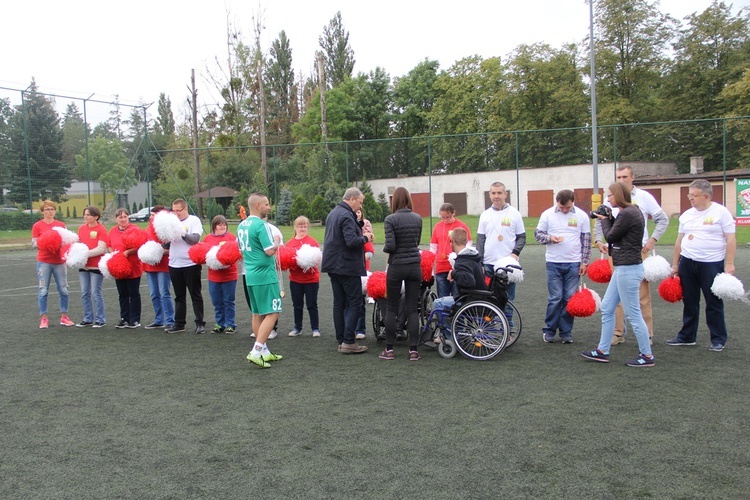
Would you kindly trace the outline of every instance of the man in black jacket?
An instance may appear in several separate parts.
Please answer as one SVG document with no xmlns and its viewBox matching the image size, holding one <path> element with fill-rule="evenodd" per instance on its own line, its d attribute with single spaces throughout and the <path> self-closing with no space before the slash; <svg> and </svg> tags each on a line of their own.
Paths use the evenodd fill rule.
<svg viewBox="0 0 750 500">
<path fill-rule="evenodd" d="M 368 347 L 358 345 L 355 341 L 355 329 L 361 310 L 362 292 L 361 279 L 366 273 L 363 247 L 366 242 L 374 240 L 371 232 L 363 233 L 357 222 L 356 211 L 361 209 L 364 198 L 363 193 L 357 188 L 351 187 L 345 193 L 343 199 L 329 214 L 326 221 L 321 271 L 328 273 L 331 282 L 333 295 L 333 318 L 339 352 L 343 354 L 358 354 L 366 351 Z"/>
</svg>

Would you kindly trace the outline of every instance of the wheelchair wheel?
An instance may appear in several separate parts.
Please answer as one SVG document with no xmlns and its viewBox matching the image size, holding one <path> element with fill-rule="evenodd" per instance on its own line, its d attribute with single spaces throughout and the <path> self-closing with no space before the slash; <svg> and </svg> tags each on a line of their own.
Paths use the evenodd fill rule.
<svg viewBox="0 0 750 500">
<path fill-rule="evenodd" d="M 455 343 L 452 339 L 443 338 L 442 342 L 438 346 L 438 351 L 441 357 L 448 359 L 454 357 L 457 351 Z"/>
<path fill-rule="evenodd" d="M 418 309 L 420 320 L 420 327 L 424 327 L 428 321 L 432 310 L 434 301 L 438 296 L 429 288 L 424 288 L 421 293 L 418 305 Z"/>
<path fill-rule="evenodd" d="M 493 303 L 481 300 L 465 303 L 455 313 L 452 324 L 453 337 L 457 349 L 465 356 L 471 359 L 484 360 L 490 359 L 500 353 L 506 346 L 509 336 L 509 328 L 507 320 L 502 310 Z"/>
<path fill-rule="evenodd" d="M 507 305 L 513 309 L 512 319 L 514 326 L 510 327 L 510 332 L 508 341 L 505 347 L 506 349 L 512 346 L 520 336 L 522 332 L 522 319 L 520 313 L 518 309 L 513 302 L 509 301 L 508 300 Z"/>
<path fill-rule="evenodd" d="M 381 304 L 385 304 L 385 301 L 382 299 L 377 299 L 374 305 L 372 315 L 372 326 L 377 342 L 382 342 L 385 338 L 385 311 Z"/>
</svg>

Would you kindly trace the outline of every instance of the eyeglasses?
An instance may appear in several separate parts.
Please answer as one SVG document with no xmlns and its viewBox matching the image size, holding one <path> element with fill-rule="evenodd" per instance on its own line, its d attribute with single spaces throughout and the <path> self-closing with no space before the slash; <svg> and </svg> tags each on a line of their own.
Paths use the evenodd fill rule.
<svg viewBox="0 0 750 500">
<path fill-rule="evenodd" d="M 696 195 L 692 194 L 688 194 L 687 197 L 689 199 L 693 199 L 705 196 L 709 196 L 705 194 L 700 194 Z"/>
<path fill-rule="evenodd" d="M 57 210 L 53 208 L 46 208 L 42 210 L 45 211 L 53 211 L 53 212 Z"/>
</svg>

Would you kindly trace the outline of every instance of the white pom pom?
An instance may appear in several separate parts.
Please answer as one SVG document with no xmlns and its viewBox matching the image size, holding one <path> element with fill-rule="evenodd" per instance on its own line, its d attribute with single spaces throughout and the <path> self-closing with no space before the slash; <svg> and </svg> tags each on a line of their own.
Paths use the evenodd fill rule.
<svg viewBox="0 0 750 500">
<path fill-rule="evenodd" d="M 451 266 L 451 268 L 455 268 L 455 262 L 457 255 L 455 252 L 451 252 L 448 256 L 448 260 Z"/>
<path fill-rule="evenodd" d="M 220 246 L 216 245 L 209 250 L 206 255 L 206 263 L 209 268 L 213 270 L 220 270 L 225 269 L 229 266 L 223 264 L 218 260 L 217 255 L 218 250 L 219 252 Z"/>
<path fill-rule="evenodd" d="M 185 233 L 183 226 L 176 214 L 165 211 L 161 211 L 154 216 L 153 223 L 154 231 L 161 242 L 168 243 L 177 240 L 182 237 Z"/>
<path fill-rule="evenodd" d="M 59 227 L 53 227 L 52 229 L 58 232 L 62 239 L 62 244 L 63 246 L 72 244 L 78 242 L 79 238 L 77 234 L 65 228 Z"/>
<path fill-rule="evenodd" d="M 512 272 L 508 272 L 508 277 L 509 283 L 521 283 L 524 279 L 524 274 L 523 269 L 516 269 L 516 267 L 511 267 Z M 502 267 L 506 267 L 515 266 L 520 267 L 521 265 L 519 261 L 512 257 L 509 256 L 502 259 L 495 265 L 495 269 Z"/>
<path fill-rule="evenodd" d="M 669 277 L 672 272 L 671 266 L 664 257 L 657 255 L 648 256 L 643 262 L 644 270 L 644 277 L 646 281 L 653 282 L 659 282 Z"/>
<path fill-rule="evenodd" d="M 601 296 L 594 290 L 589 288 L 587 288 L 590 292 L 595 300 L 596 306 L 595 312 L 596 312 L 600 311 L 602 302 Z"/>
<path fill-rule="evenodd" d="M 367 295 L 367 291 L 366 287 L 369 276 L 371 273 L 368 271 L 366 276 L 361 276 L 362 289 L 362 293 L 365 297 Z"/>
<path fill-rule="evenodd" d="M 148 241 L 139 248 L 137 254 L 139 259 L 144 263 L 151 265 L 158 265 L 161 261 L 164 255 L 164 251 L 162 247 L 158 242 L 152 241 Z"/>
<path fill-rule="evenodd" d="M 88 258 L 89 249 L 87 245 L 83 243 L 73 243 L 70 248 L 65 257 L 65 259 L 67 266 L 73 269 L 79 269 L 84 267 L 89 257 Z"/>
<path fill-rule="evenodd" d="M 107 265 L 108 261 L 119 251 L 114 251 L 116 252 L 106 254 L 102 256 L 99 262 L 98 266 L 100 271 L 105 278 L 113 279 Z"/>
<path fill-rule="evenodd" d="M 743 285 L 741 281 L 733 275 L 726 273 L 720 273 L 715 278 L 710 290 L 718 297 L 723 300 L 738 300 L 743 298 L 745 293 Z"/>
<path fill-rule="evenodd" d="M 308 244 L 304 244 L 296 251 L 296 261 L 298 266 L 305 272 L 307 272 L 314 268 L 318 267 L 322 261 L 322 253 L 319 247 L 315 247 Z"/>
</svg>

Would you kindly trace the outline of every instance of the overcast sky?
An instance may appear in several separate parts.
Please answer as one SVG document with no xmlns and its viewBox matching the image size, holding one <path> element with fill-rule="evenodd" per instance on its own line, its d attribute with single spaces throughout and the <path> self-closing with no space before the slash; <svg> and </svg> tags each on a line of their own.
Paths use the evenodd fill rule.
<svg viewBox="0 0 750 500">
<path fill-rule="evenodd" d="M 486 57 L 505 56 L 519 45 L 545 42 L 558 49 L 564 43 L 580 43 L 589 33 L 589 9 L 584 0 L 464 1 L 459 2 L 392 0 L 370 2 L 319 0 L 234 1 L 182 0 L 131 0 L 127 2 L 72 0 L 65 2 L 45 0 L 38 2 L 5 2 L 0 33 L 0 87 L 26 88 L 34 76 L 41 92 L 110 101 L 115 93 L 124 104 L 155 103 L 161 91 L 169 95 L 177 119 L 184 109 L 192 67 L 196 70 L 199 98 L 204 106 L 217 101 L 217 91 L 207 78 L 207 69 L 216 70 L 215 58 L 224 63 L 227 57 L 226 41 L 228 20 L 251 44 L 253 20 L 259 13 L 265 27 L 261 40 L 265 51 L 283 29 L 291 43 L 295 71 L 310 75 L 319 35 L 339 10 L 356 58 L 355 73 L 370 71 L 380 65 L 392 78 L 404 75 L 426 58 L 439 60 L 441 69 L 449 68 L 455 61 L 474 54 Z M 680 20 L 694 12 L 701 12 L 712 3 L 708 0 L 661 0 L 661 10 Z M 750 0 L 735 0 L 733 13 L 750 4 Z M 11 93 L 14 102 L 20 99 L 18 92 Z M 0 98 L 10 94 L 0 89 Z M 155 104 L 148 112 L 155 114 Z"/>
</svg>

